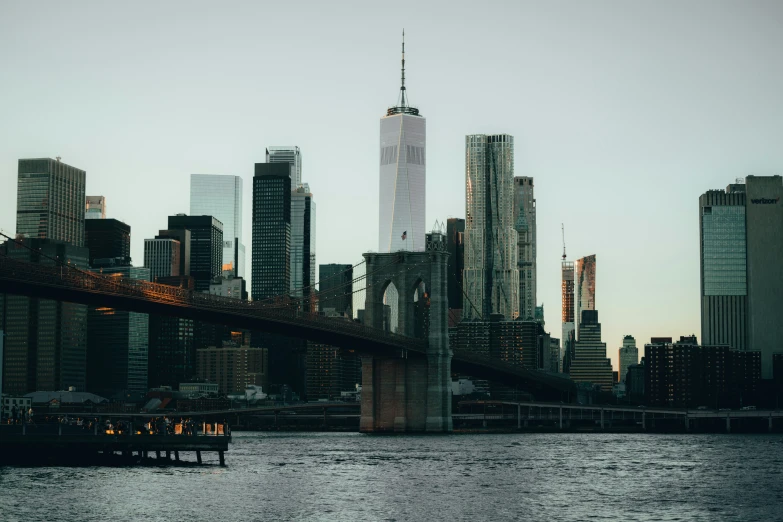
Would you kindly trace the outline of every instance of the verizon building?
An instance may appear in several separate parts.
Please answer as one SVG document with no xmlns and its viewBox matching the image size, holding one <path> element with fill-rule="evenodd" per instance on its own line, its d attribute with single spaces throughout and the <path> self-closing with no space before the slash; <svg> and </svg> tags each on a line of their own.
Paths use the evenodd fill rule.
<svg viewBox="0 0 783 522">
<path fill-rule="evenodd" d="M 773 353 L 783 353 L 783 237 L 783 178 L 779 176 L 748 176 L 743 183 L 730 184 L 725 191 L 711 190 L 702 195 L 699 199 L 701 252 L 701 332 L 703 345 L 727 344 L 738 351 L 761 351 L 762 379 L 773 379 L 772 367 Z"/>
<path fill-rule="evenodd" d="M 409 106 L 405 84 L 405 56 L 403 39 L 402 56 L 402 82 L 397 106 L 390 107 L 380 122 L 379 236 L 379 252 L 395 252 L 400 250 L 423 251 L 425 247 L 426 156 L 426 121 L 420 114 L 417 108 Z"/>
</svg>

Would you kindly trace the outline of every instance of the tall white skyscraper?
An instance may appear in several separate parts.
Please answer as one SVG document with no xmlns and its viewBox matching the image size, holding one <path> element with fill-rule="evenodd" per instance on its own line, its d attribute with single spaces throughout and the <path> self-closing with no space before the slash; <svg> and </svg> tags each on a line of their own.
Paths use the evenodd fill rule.
<svg viewBox="0 0 783 522">
<path fill-rule="evenodd" d="M 416 251 L 423 251 L 425 247 L 426 179 L 426 120 L 420 114 L 417 108 L 409 106 L 405 84 L 405 67 L 404 36 L 403 32 L 402 61 L 402 82 L 397 105 L 388 109 L 386 115 L 380 120 L 380 172 L 379 195 L 379 252 L 393 252 L 401 250 Z"/>
<path fill-rule="evenodd" d="M 244 277 L 245 271 L 245 248 L 242 242 L 242 178 L 238 176 L 205 174 L 191 174 L 190 211 L 191 216 L 209 215 L 214 217 L 223 223 L 223 252 L 222 269 L 224 273 L 230 272 L 235 276 Z"/>
<path fill-rule="evenodd" d="M 466 137 L 466 212 L 463 283 L 469 302 L 463 305 L 463 316 L 466 320 L 479 318 L 477 310 L 486 321 L 490 314 L 502 314 L 506 319 L 513 320 L 519 316 L 519 303 L 518 234 L 514 227 L 514 145 L 512 135 L 501 134 L 497 135 L 470 135 Z"/>
<path fill-rule="evenodd" d="M 300 150 L 298 146 L 271 146 L 266 148 L 266 163 L 288 163 L 290 166 L 291 190 L 296 190 L 302 183 L 302 159 Z"/>
</svg>

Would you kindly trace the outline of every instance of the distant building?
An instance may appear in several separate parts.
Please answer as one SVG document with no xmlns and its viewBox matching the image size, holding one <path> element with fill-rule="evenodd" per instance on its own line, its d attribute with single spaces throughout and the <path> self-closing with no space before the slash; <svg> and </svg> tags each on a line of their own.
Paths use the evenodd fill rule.
<svg viewBox="0 0 783 522">
<path fill-rule="evenodd" d="M 183 383 L 179 383 L 178 391 L 188 397 L 193 398 L 211 396 L 216 396 L 219 392 L 219 384 L 212 382 L 185 382 Z"/>
<path fill-rule="evenodd" d="M 540 323 L 535 321 L 507 320 L 500 314 L 492 314 L 489 321 L 476 321 L 464 320 L 454 327 L 449 329 L 449 337 L 452 350 L 456 353 L 463 352 L 494 358 L 502 361 L 532 369 L 543 369 L 550 371 L 554 364 L 551 360 L 551 338 L 544 330 Z"/>
<path fill-rule="evenodd" d="M 106 198 L 103 196 L 86 196 L 85 211 L 85 219 L 106 219 Z"/>
<path fill-rule="evenodd" d="M 157 238 L 153 239 L 145 239 L 144 246 L 144 264 L 145 268 L 149 269 L 151 281 L 155 282 L 160 277 L 179 276 L 181 267 L 181 244 L 178 240 L 170 238 Z"/>
<path fill-rule="evenodd" d="M 266 164 L 273 164 L 281 163 L 289 165 L 290 190 L 296 190 L 302 183 L 302 156 L 299 146 L 271 146 L 266 148 Z"/>
<path fill-rule="evenodd" d="M 533 177 L 517 176 L 514 180 L 514 226 L 518 236 L 517 242 L 519 278 L 519 316 L 527 321 L 535 318 L 536 297 L 536 280 L 537 276 L 536 263 L 536 201 L 534 195 Z"/>
<path fill-rule="evenodd" d="M 161 239 L 176 240 L 179 244 L 179 271 L 177 275 L 171 267 L 172 272 L 170 275 L 190 276 L 190 267 L 192 236 L 191 231 L 187 229 L 177 229 L 173 230 L 160 230 L 158 235 L 154 236 L 156 240 Z M 167 277 L 169 276 L 152 273 L 153 281 L 155 277 Z M 165 253 L 160 253 L 163 255 L 164 263 L 167 263 Z M 153 254 L 156 259 L 161 258 L 157 254 Z M 152 268 L 145 263 L 145 267 Z M 167 268 L 161 269 L 165 272 Z"/>
<path fill-rule="evenodd" d="M 84 216 L 86 172 L 54 159 L 42 158 L 40 159 L 19 159 L 18 166 L 17 209 L 16 233 L 26 238 L 46 239 L 64 241 L 78 247 L 84 246 Z"/>
<path fill-rule="evenodd" d="M 575 313 L 578 321 L 581 320 L 583 310 L 596 310 L 596 255 L 590 255 L 576 260 L 576 279 L 575 283 L 576 293 L 576 309 Z M 580 331 L 579 325 L 577 323 L 577 340 L 579 339 Z"/>
<path fill-rule="evenodd" d="M 773 358 L 775 353 L 783 351 L 783 323 L 780 319 L 780 311 L 783 307 L 783 272 L 780 262 L 783 251 L 783 178 L 779 176 L 747 176 L 744 181 L 729 185 L 725 191 L 711 190 L 699 197 L 699 212 L 701 267 L 701 337 L 705 345 L 726 345 L 741 351 L 757 351 L 761 353 L 763 379 L 773 378 Z"/>
<path fill-rule="evenodd" d="M 323 264 L 319 266 L 319 288 L 318 301 L 319 311 L 323 312 L 328 309 L 332 309 L 351 318 L 353 317 L 352 307 L 353 291 L 353 272 L 352 265 L 348 264 Z"/>
<path fill-rule="evenodd" d="M 638 351 L 634 337 L 630 335 L 626 335 L 623 339 L 623 344 L 619 351 L 619 381 L 624 383 L 626 379 L 627 369 L 632 365 L 638 364 L 639 360 Z"/>
<path fill-rule="evenodd" d="M 87 330 L 87 390 L 98 395 L 118 399 L 139 399 L 148 391 L 149 315 L 101 306 L 90 306 L 88 311 Z M 137 267 L 113 267 L 97 269 L 93 271 L 120 278 L 149 281 L 150 275 L 149 269 Z"/>
<path fill-rule="evenodd" d="M 357 384 L 361 384 L 361 360 L 356 352 L 321 343 L 307 342 L 307 359 L 306 363 L 307 371 L 307 401 L 324 400 L 335 400 L 341 397 L 342 392 L 355 390 Z"/>
<path fill-rule="evenodd" d="M 242 211 L 243 197 L 243 181 L 240 176 L 209 174 L 191 174 L 190 185 L 190 215 L 195 216 L 213 216 L 222 223 L 223 236 L 221 272 L 225 275 L 240 277 L 245 277 L 245 247 L 242 241 L 243 235 L 243 215 Z"/>
<path fill-rule="evenodd" d="M 574 356 L 570 363 L 569 374 L 572 380 L 578 383 L 589 383 L 599 386 L 602 392 L 612 392 L 613 381 L 611 360 L 606 357 L 606 343 L 601 342 L 601 325 L 598 321 L 598 312 L 594 310 L 582 310 L 578 339 L 574 344 Z"/>
<path fill-rule="evenodd" d="M 643 402 L 645 399 L 645 376 L 644 357 L 639 364 L 633 364 L 628 367 L 626 374 L 626 379 L 625 383 L 626 389 L 626 397 L 633 402 Z"/>
<path fill-rule="evenodd" d="M 563 260 L 561 264 L 561 322 L 562 326 L 561 353 L 561 357 L 563 360 L 563 372 L 568 373 L 570 362 L 573 356 L 573 343 L 575 339 L 574 296 L 574 263 Z"/>
<path fill-rule="evenodd" d="M 122 259 L 124 263 L 129 266 L 131 262 L 130 250 L 131 240 L 131 226 L 115 219 L 90 219 L 85 222 L 85 245 L 90 253 L 90 266 L 95 265 L 95 260 L 111 258 L 116 259 Z"/>
<path fill-rule="evenodd" d="M 21 395 L 38 390 L 62 390 L 72 386 L 78 391 L 84 391 L 86 384 L 86 349 L 87 305 L 7 294 L 0 294 L 0 330 L 5 332 L 3 378 L 3 392 L 14 395 Z M 0 254 L 19 261 L 51 266 L 55 264 L 55 259 L 68 260 L 73 267 L 87 270 L 89 254 L 87 248 L 74 246 L 63 241 L 44 239 L 23 239 L 20 244 L 10 240 L 0 245 Z"/>
<path fill-rule="evenodd" d="M 268 353 L 266 348 L 254 348 L 246 345 L 239 347 L 210 347 L 198 349 L 197 358 L 198 375 L 201 380 L 218 384 L 218 393 L 222 395 L 229 395 L 244 394 L 247 387 L 253 385 L 265 388 L 268 384 Z"/>
<path fill-rule="evenodd" d="M 190 231 L 191 239 L 190 256 L 190 270 L 189 275 L 193 277 L 195 282 L 195 290 L 199 292 L 207 292 L 212 281 L 222 275 L 223 243 L 223 225 L 217 218 L 208 215 L 190 216 L 183 214 L 168 217 L 168 230 Z"/>
<path fill-rule="evenodd" d="M 316 281 L 316 205 L 308 184 L 304 183 L 291 192 L 291 236 L 290 259 L 290 294 L 299 297 L 313 295 Z"/>
<path fill-rule="evenodd" d="M 248 300 L 248 294 L 246 290 L 246 283 L 244 279 L 240 277 L 228 277 L 213 281 L 210 285 L 209 294 L 218 296 L 244 300 Z"/>
<path fill-rule="evenodd" d="M 286 295 L 290 292 L 291 218 L 291 208 L 290 169 L 287 163 L 256 163 L 253 181 L 252 263 L 251 297 L 254 301 L 276 296 Z"/>
<path fill-rule="evenodd" d="M 449 254 L 447 270 L 448 270 L 448 281 L 447 285 L 448 299 L 448 305 L 450 310 L 459 310 L 460 315 L 463 307 L 463 280 L 464 258 L 464 242 L 465 220 L 458 218 L 447 219 L 447 250 Z"/>
<path fill-rule="evenodd" d="M 194 320 L 154 314 L 150 315 L 149 330 L 148 381 L 150 387 L 168 386 L 175 388 L 178 383 L 192 380 L 196 374 L 196 353 Z M 194 290 L 195 282 L 191 276 L 172 276 L 170 277 L 158 277 L 156 282 L 190 290 Z"/>
<path fill-rule="evenodd" d="M 519 304 L 518 235 L 514 227 L 514 144 L 512 135 L 501 134 L 497 135 L 471 135 L 466 137 L 466 204 L 465 257 L 463 275 L 465 293 L 472 306 L 463 307 L 463 317 L 467 320 L 481 318 L 487 320 L 491 314 L 501 314 L 511 321 L 519 316 Z"/>
</svg>

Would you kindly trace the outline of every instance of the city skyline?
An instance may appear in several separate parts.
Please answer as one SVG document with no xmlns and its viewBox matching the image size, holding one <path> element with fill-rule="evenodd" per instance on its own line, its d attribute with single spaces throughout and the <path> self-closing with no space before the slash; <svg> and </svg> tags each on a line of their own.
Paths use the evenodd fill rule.
<svg viewBox="0 0 783 522">
<path fill-rule="evenodd" d="M 377 194 L 377 108 L 388 106 L 388 85 L 398 82 L 399 30 L 405 23 L 410 44 L 410 76 L 416 78 L 413 105 L 427 106 L 429 152 L 426 229 L 450 216 L 464 218 L 464 136 L 480 132 L 507 132 L 516 138 L 516 174 L 535 177 L 538 220 L 538 302 L 546 305 L 548 330 L 555 335 L 560 292 L 560 222 L 566 223 L 569 260 L 595 253 L 600 257 L 602 337 L 614 359 L 624 334 L 631 332 L 642 345 L 653 335 L 680 336 L 699 332 L 699 258 L 695 200 L 707 190 L 720 189 L 737 176 L 780 174 L 783 156 L 779 148 L 783 112 L 775 94 L 783 89 L 783 76 L 773 60 L 783 41 L 774 28 L 779 6 L 760 8 L 753 13 L 753 31 L 743 37 L 731 4 L 694 3 L 681 7 L 680 18 L 672 22 L 663 11 L 642 6 L 613 9 L 611 16 L 592 13 L 588 7 L 572 6 L 571 17 L 593 27 L 587 32 L 549 8 L 505 7 L 507 18 L 493 23 L 520 27 L 498 37 L 520 56 L 515 66 L 479 55 L 447 29 L 469 21 L 455 10 L 445 12 L 447 23 L 438 24 L 434 10 L 424 7 L 416 22 L 388 20 L 383 32 L 337 24 L 356 36 L 334 39 L 334 23 L 297 29 L 303 41 L 291 52 L 309 58 L 293 88 L 286 82 L 254 83 L 248 90 L 207 77 L 202 86 L 190 86 L 179 96 L 178 86 L 197 58 L 218 72 L 236 72 L 248 50 L 273 44 L 277 28 L 255 40 L 233 35 L 206 57 L 197 43 L 187 51 L 175 49 L 173 71 L 165 60 L 142 65 L 135 55 L 109 36 L 100 51 L 85 49 L 86 37 L 76 37 L 51 51 L 48 44 L 21 39 L 22 19 L 32 15 L 25 6 L 4 6 L 0 24 L 0 54 L 11 76 L 38 78 L 28 62 L 53 57 L 46 73 L 62 74 L 57 90 L 13 83 L 2 86 L 3 98 L 17 100 L 0 126 L 0 193 L 15 194 L 17 159 L 63 155 L 63 162 L 87 171 L 87 193 L 107 196 L 108 216 L 133 226 L 131 257 L 141 265 L 144 239 L 154 237 L 170 215 L 189 211 L 187 181 L 190 172 L 224 172 L 240 175 L 250 188 L 254 163 L 263 161 L 265 143 L 297 143 L 307 151 L 311 185 L 319 200 L 318 264 L 351 263 L 378 245 L 373 194 Z M 498 95 L 476 107 L 458 105 L 459 99 L 482 83 L 458 74 L 466 60 L 482 74 L 496 73 L 514 88 L 499 86 L 502 95 L 514 92 L 513 103 Z M 55 6 L 39 18 L 43 27 L 87 23 L 100 35 L 112 9 L 98 11 L 81 22 L 75 12 Z M 152 30 L 150 46 L 181 37 L 192 40 L 209 22 L 193 13 L 184 13 L 194 27 Z M 116 70 L 73 79 L 113 51 Z M 629 304 L 625 288 L 643 273 L 645 297 Z M 12 234 L 15 221 L 13 204 L 0 208 L 0 227 Z M 250 245 L 250 190 L 245 190 L 244 243 Z M 580 49 L 570 40 L 553 44 L 550 36 L 563 29 L 575 31 Z M 318 62 L 337 51 L 344 65 L 331 72 Z M 192 128 L 202 116 L 189 107 L 198 100 L 213 129 Z M 58 114 L 42 127 L 24 116 L 29 112 Z M 341 140 L 351 142 L 348 166 L 335 155 Z M 648 29 L 631 35 L 624 28 L 638 18 L 647 19 Z M 633 51 L 607 45 L 620 34 L 633 41 Z M 338 90 L 352 104 L 326 107 Z M 124 35 L 140 14 L 129 13 L 129 25 L 110 28 Z M 163 7 L 160 20 L 173 19 L 179 8 Z M 378 12 L 361 8 L 354 16 L 370 21 Z M 591 54 L 600 52 L 606 60 L 587 70 Z M 149 88 L 130 77 L 158 77 Z M 340 122 L 340 140 L 327 135 L 336 121 Z M 368 41 L 360 50 L 351 44 L 357 37 Z M 274 98 L 291 89 L 283 104 Z M 494 33 L 483 27 L 474 38 Z M 666 200 L 666 212 L 652 202 Z M 653 29 L 669 29 L 665 39 Z M 716 60 L 704 61 L 705 48 Z M 517 76 L 538 80 L 515 83 Z M 237 54 L 221 65 L 222 56 Z M 323 77 L 311 83 L 309 74 Z M 323 84 L 335 82 L 335 92 Z"/>
</svg>

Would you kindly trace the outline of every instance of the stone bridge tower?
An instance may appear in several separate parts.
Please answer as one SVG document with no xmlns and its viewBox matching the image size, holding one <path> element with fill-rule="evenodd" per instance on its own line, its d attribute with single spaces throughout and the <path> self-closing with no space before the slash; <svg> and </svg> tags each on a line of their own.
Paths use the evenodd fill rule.
<svg viewBox="0 0 783 522">
<path fill-rule="evenodd" d="M 368 432 L 450 432 L 452 428 L 451 405 L 451 357 L 448 335 L 447 257 L 445 233 L 434 231 L 426 236 L 426 248 L 425 252 L 365 253 L 367 279 L 365 321 L 368 326 L 378 328 L 389 327 L 389 315 L 384 313 L 383 296 L 388 286 L 394 285 L 399 296 L 396 333 L 411 337 L 426 336 L 428 343 L 426 354 L 403 352 L 394 357 L 362 356 L 362 393 L 360 431 Z"/>
</svg>

